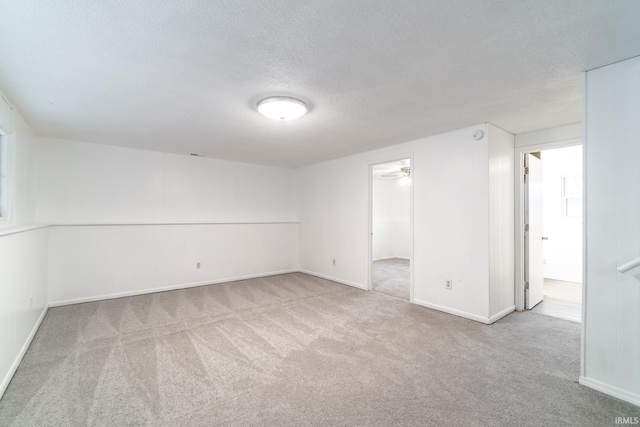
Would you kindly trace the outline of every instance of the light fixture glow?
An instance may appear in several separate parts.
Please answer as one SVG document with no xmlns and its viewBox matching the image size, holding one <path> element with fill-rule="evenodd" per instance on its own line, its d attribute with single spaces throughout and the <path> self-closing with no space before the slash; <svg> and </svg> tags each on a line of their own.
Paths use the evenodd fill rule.
<svg viewBox="0 0 640 427">
<path fill-rule="evenodd" d="M 403 187 L 405 187 L 411 185 L 411 179 L 407 176 L 405 176 L 399 179 L 399 185 Z"/>
<path fill-rule="evenodd" d="M 258 102 L 257 107 L 258 111 L 265 116 L 272 119 L 283 121 L 296 119 L 307 113 L 307 107 L 305 103 L 297 99 L 288 97 L 269 97 Z"/>
</svg>

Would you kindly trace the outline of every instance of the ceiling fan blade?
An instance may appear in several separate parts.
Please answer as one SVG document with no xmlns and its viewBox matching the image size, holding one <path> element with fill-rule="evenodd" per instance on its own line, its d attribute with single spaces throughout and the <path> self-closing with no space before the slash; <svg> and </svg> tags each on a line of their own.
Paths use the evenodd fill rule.
<svg viewBox="0 0 640 427">
<path fill-rule="evenodd" d="M 392 174 L 385 174 L 381 175 L 381 177 L 388 178 L 399 178 L 403 176 L 401 173 L 396 173 Z"/>
</svg>

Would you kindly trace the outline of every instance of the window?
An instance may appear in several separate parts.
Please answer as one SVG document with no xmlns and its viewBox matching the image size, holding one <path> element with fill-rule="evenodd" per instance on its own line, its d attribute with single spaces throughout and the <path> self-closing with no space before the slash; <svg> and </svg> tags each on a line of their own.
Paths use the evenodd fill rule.
<svg viewBox="0 0 640 427">
<path fill-rule="evenodd" d="M 11 153 L 8 135 L 4 133 L 0 129 L 0 220 L 11 220 L 11 191 L 10 182 L 11 160 Z"/>
<path fill-rule="evenodd" d="M 573 177 L 563 176 L 563 211 L 564 217 L 571 218 L 581 218 L 583 205 L 582 196 L 583 189 L 582 186 L 582 178 L 578 177 Z"/>
</svg>

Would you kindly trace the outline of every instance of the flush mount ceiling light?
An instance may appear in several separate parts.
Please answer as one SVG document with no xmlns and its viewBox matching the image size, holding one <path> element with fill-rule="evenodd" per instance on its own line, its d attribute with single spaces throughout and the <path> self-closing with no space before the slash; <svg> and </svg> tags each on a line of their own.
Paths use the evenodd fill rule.
<svg viewBox="0 0 640 427">
<path fill-rule="evenodd" d="M 276 120 L 283 121 L 296 119 L 307 113 L 307 107 L 305 103 L 297 99 L 289 97 L 268 97 L 258 102 L 257 108 L 260 113 L 269 118 Z"/>
</svg>

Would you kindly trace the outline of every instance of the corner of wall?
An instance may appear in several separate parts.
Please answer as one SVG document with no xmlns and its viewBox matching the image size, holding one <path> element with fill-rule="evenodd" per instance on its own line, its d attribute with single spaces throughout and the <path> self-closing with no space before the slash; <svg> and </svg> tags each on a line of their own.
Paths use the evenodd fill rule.
<svg viewBox="0 0 640 427">
<path fill-rule="evenodd" d="M 492 124 L 488 124 L 489 152 L 489 205 L 490 215 L 489 238 L 489 311 L 488 316 L 492 318 L 497 317 L 494 321 L 507 314 L 515 309 L 515 221 L 514 166 L 514 135 Z"/>
<path fill-rule="evenodd" d="M 10 228 L 5 230 L 0 237 L 0 282 L 8 288 L 7 297 L 0 301 L 0 314 L 3 332 L 0 336 L 0 396 L 3 394 L 24 355 L 47 311 L 47 249 L 48 229 L 33 225 L 35 220 L 35 163 L 36 135 L 17 110 L 11 106 L 6 97 L 0 91 L 0 127 L 10 134 L 13 147 L 13 220 Z"/>
</svg>

